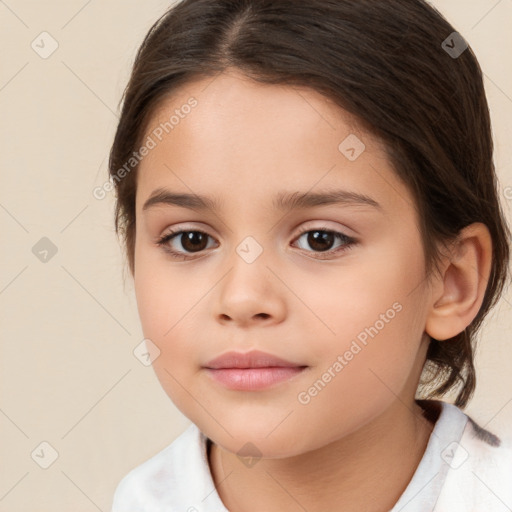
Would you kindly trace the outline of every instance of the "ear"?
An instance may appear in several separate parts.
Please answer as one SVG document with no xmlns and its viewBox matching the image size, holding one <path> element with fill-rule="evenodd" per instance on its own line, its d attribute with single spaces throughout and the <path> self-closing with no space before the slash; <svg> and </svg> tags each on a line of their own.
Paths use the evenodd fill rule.
<svg viewBox="0 0 512 512">
<path fill-rule="evenodd" d="M 473 320 L 477 314 L 482 304 L 490 274 L 492 257 L 492 240 L 487 226 L 482 223 L 474 223 L 462 229 L 452 248 L 451 253 L 447 261 L 443 264 L 441 276 L 437 277 L 432 285 L 432 303 L 427 316 L 425 330 L 431 337 L 440 340 L 452 338 L 464 330 Z"/>
</svg>

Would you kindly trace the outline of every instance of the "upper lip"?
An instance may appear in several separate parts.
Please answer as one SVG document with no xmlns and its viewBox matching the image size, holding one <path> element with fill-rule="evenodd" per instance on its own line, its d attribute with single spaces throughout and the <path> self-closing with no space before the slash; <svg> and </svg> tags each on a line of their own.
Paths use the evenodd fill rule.
<svg viewBox="0 0 512 512">
<path fill-rule="evenodd" d="M 288 361 L 268 353 L 256 350 L 244 353 L 231 351 L 223 354 L 221 356 L 217 357 L 205 364 L 206 368 L 218 369 L 223 368 L 253 368 L 276 367 L 296 367 L 305 366 Z"/>
</svg>

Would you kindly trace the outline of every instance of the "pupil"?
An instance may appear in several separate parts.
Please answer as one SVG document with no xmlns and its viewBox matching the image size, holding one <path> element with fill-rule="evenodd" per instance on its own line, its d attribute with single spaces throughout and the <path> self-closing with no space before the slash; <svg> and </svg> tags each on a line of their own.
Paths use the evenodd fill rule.
<svg viewBox="0 0 512 512">
<path fill-rule="evenodd" d="M 308 242 L 312 248 L 316 249 L 320 251 L 324 251 L 329 250 L 330 247 L 326 247 L 325 244 L 326 241 L 331 243 L 334 237 L 333 233 L 325 231 L 312 231 L 308 236 Z"/>
<path fill-rule="evenodd" d="M 188 232 L 181 235 L 182 240 L 181 241 L 183 247 L 188 251 L 192 252 L 195 250 L 201 250 L 205 248 L 206 244 L 203 248 L 201 245 L 201 240 L 204 244 L 206 237 L 203 233 L 197 232 Z M 199 242 L 199 247 L 197 246 L 197 242 Z M 191 243 L 191 245 L 188 244 Z"/>
</svg>

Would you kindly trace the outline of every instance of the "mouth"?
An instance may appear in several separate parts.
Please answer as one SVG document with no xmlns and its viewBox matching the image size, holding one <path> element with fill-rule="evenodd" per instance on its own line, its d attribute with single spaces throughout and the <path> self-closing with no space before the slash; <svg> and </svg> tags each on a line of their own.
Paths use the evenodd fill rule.
<svg viewBox="0 0 512 512">
<path fill-rule="evenodd" d="M 304 371 L 308 366 L 292 362 L 265 352 L 257 351 L 246 352 L 248 353 L 228 352 L 208 362 L 204 367 L 210 377 L 217 382 L 232 390 L 255 391 L 268 388 L 291 379 Z"/>
<path fill-rule="evenodd" d="M 208 368 L 206 369 L 210 376 L 217 382 L 232 390 L 247 391 L 256 391 L 268 388 L 275 385 L 289 380 L 304 371 L 307 367 L 303 366 L 301 367 L 271 367 L 249 368 L 228 368 L 214 369 Z"/>
</svg>

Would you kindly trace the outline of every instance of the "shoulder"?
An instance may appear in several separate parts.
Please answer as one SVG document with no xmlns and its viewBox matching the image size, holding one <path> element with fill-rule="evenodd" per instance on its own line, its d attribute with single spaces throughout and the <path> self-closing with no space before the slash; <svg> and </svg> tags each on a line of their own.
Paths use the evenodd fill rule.
<svg viewBox="0 0 512 512">
<path fill-rule="evenodd" d="M 118 484 L 113 497 L 112 512 L 144 512 L 148 511 L 155 512 L 163 510 L 162 506 L 170 504 L 164 494 L 171 488 L 180 488 L 187 475 L 184 469 L 186 459 L 194 450 L 199 450 L 200 434 L 196 425 L 192 424 L 168 446 L 158 453 L 126 474 Z"/>
<path fill-rule="evenodd" d="M 460 444 L 466 451 L 468 465 L 475 473 L 488 474 L 500 473 L 508 476 L 508 485 L 512 484 L 512 430 L 496 433 L 490 431 L 483 427 L 472 418 L 468 416 L 468 421 Z"/>
<path fill-rule="evenodd" d="M 450 458 L 446 460 L 449 468 L 440 498 L 436 510 L 456 510 L 472 512 L 476 510 L 486 510 L 486 512 L 503 512 L 512 510 L 512 431 L 496 433 L 485 428 L 472 418 L 466 415 L 458 408 L 459 414 L 464 414 L 468 419 L 460 442 L 456 443 L 450 453 Z"/>
</svg>

